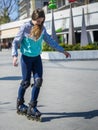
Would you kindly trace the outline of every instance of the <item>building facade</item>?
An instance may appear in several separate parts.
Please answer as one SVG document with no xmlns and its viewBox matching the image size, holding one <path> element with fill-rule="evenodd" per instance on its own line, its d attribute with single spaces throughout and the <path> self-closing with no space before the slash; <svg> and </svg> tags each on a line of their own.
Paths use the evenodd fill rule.
<svg viewBox="0 0 98 130">
<path fill-rule="evenodd" d="M 35 8 L 42 8 L 47 5 L 48 5 L 49 0 L 19 0 L 18 2 L 19 12 L 18 10 L 19 14 L 19 18 L 20 20 L 23 19 L 29 18 L 31 16 L 32 12 Z"/>
<path fill-rule="evenodd" d="M 75 6 L 75 4 L 72 8 L 73 14 L 74 27 L 76 39 L 76 43 L 80 43 L 81 30 L 82 22 L 82 8 L 84 8 L 84 12 L 86 25 L 86 29 L 88 33 L 89 37 L 89 43 L 98 42 L 98 2 L 94 2 L 96 3 L 86 4 L 87 5 L 83 4 L 82 6 Z M 68 43 L 69 27 L 70 10 L 69 8 L 66 8 L 58 11 L 56 10 L 54 13 L 55 29 L 57 30 L 61 29 L 62 31 L 56 34 L 59 35 L 63 35 L 65 44 L 66 43 Z M 32 18 L 29 18 L 25 19 L 9 23 L 5 24 L 0 26 L 0 30 L 1 40 L 0 40 L 3 45 L 5 45 L 9 42 L 12 42 L 13 39 L 16 35 L 21 25 L 25 22 L 29 21 Z M 47 13 L 46 16 L 45 25 L 48 33 L 51 35 L 52 26 L 51 28 L 52 21 L 51 23 L 52 19 L 51 13 Z"/>
<path fill-rule="evenodd" d="M 49 13 L 49 8 L 48 10 L 47 6 L 50 0 L 18 0 L 19 14 L 19 20 L 25 19 L 30 17 L 32 13 L 32 11 L 36 8 L 43 8 L 45 12 L 45 13 Z M 56 0 L 57 6 L 57 10 L 56 11 L 64 9 L 69 8 L 69 0 Z M 97 1 L 98 1 L 98 0 L 77 0 L 77 2 L 74 2 L 74 6 L 76 7 L 77 6 L 85 5 L 86 4 L 93 3 Z"/>
</svg>

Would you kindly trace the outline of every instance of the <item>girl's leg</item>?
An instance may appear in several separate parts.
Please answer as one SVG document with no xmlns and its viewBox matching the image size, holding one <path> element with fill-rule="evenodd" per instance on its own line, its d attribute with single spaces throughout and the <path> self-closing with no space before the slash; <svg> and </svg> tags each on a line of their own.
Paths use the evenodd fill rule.
<svg viewBox="0 0 98 130">
<path fill-rule="evenodd" d="M 37 101 L 38 96 L 39 94 L 40 88 L 42 84 L 42 79 L 43 81 L 42 77 L 43 71 L 42 62 L 40 56 L 38 56 L 36 62 L 34 63 L 33 72 L 34 80 L 34 84 L 32 86 L 31 101 L 32 102 L 33 101 Z"/>
<path fill-rule="evenodd" d="M 29 58 L 28 60 L 28 57 L 22 55 L 21 58 L 21 63 L 22 77 L 22 82 L 20 84 L 18 92 L 17 104 L 17 108 L 18 110 L 19 106 L 23 105 L 24 107 L 24 96 L 27 88 L 29 87 L 30 83 L 31 74 L 32 68 L 32 64 L 31 63 Z"/>
<path fill-rule="evenodd" d="M 32 86 L 31 99 L 29 104 L 28 115 L 34 114 L 33 115 L 39 116 L 42 114 L 37 110 L 36 105 L 37 107 L 37 101 L 40 90 L 40 88 L 42 84 L 42 78 L 43 70 L 41 58 L 42 57 L 38 56 L 36 62 L 34 64 L 33 70 L 34 80 L 34 84 Z"/>
</svg>

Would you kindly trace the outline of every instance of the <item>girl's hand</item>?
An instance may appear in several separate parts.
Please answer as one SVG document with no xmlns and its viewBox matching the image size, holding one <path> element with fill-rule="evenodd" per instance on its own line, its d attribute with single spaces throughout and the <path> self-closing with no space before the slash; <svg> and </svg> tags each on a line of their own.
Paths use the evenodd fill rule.
<svg viewBox="0 0 98 130">
<path fill-rule="evenodd" d="M 71 58 L 71 54 L 66 51 L 64 51 L 64 55 L 65 55 L 67 59 L 68 57 Z"/>
<path fill-rule="evenodd" d="M 13 58 L 13 66 L 17 67 L 18 65 L 18 59 L 15 55 Z"/>
</svg>

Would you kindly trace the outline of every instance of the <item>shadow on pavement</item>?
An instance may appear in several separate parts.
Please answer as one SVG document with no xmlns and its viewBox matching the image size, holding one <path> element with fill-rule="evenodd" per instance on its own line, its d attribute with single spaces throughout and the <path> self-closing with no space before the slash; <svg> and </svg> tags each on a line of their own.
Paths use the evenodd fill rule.
<svg viewBox="0 0 98 130">
<path fill-rule="evenodd" d="M 11 106 L 12 102 L 1 102 L 0 100 L 0 114 L 2 114 L 6 113 L 10 111 L 15 111 L 17 109 L 12 106 L 12 104 Z"/>
<path fill-rule="evenodd" d="M 55 119 L 65 118 L 76 117 L 83 117 L 85 119 L 91 119 L 97 116 L 98 116 L 98 110 L 92 110 L 94 111 L 80 112 L 72 112 L 68 113 L 64 112 L 60 113 L 41 113 L 44 115 L 52 115 L 48 117 L 43 117 L 43 122 L 47 122 L 52 120 Z"/>
<path fill-rule="evenodd" d="M 21 80 L 21 76 L 9 76 L 7 77 L 1 77 L 0 80 Z"/>
<path fill-rule="evenodd" d="M 0 100 L 0 105 L 6 105 L 12 103 L 10 102 L 1 102 Z"/>
</svg>

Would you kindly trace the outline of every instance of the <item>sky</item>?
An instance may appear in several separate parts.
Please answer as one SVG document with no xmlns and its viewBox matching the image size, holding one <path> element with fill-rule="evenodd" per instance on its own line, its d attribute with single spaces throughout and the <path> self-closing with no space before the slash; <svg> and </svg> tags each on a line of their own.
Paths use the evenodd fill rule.
<svg viewBox="0 0 98 130">
<path fill-rule="evenodd" d="M 11 11 L 9 16 L 12 21 L 16 19 L 18 16 L 18 6 L 19 5 L 15 4 L 13 5 L 13 4 L 14 2 L 14 0 L 12 0 L 11 6 L 12 5 L 14 6 L 12 6 L 12 11 Z M 4 8 L 4 3 L 3 5 L 4 1 L 5 1 L 6 5 L 6 8 L 9 4 L 9 2 L 10 0 L 0 0 L 0 11 L 1 13 L 1 8 Z M 18 1 L 19 0 L 17 0 L 17 1 Z"/>
</svg>

